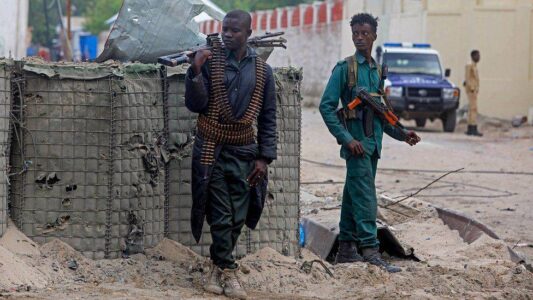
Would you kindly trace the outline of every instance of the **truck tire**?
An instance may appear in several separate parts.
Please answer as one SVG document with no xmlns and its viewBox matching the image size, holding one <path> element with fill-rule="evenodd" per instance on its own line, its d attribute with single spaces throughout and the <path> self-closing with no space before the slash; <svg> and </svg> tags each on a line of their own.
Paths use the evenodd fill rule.
<svg viewBox="0 0 533 300">
<path fill-rule="evenodd" d="M 441 118 L 443 125 L 443 130 L 446 132 L 454 132 L 456 124 L 456 110 L 452 110 L 443 114 L 443 115 Z"/>
<path fill-rule="evenodd" d="M 417 118 L 416 120 L 415 118 L 416 126 L 419 127 L 425 127 L 426 123 L 426 120 L 428 119 L 422 118 Z"/>
</svg>

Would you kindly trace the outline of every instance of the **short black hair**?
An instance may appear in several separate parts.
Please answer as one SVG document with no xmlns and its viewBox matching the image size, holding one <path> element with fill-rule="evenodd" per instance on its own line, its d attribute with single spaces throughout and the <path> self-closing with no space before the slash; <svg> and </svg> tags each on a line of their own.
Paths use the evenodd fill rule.
<svg viewBox="0 0 533 300">
<path fill-rule="evenodd" d="M 229 12 L 228 12 L 224 18 L 233 18 L 237 19 L 242 20 L 247 29 L 251 29 L 251 24 L 252 20 L 251 16 L 248 12 L 241 10 L 233 10 Z"/>
<path fill-rule="evenodd" d="M 479 50 L 472 50 L 470 54 L 471 58 L 472 57 L 477 54 L 479 55 L 480 51 L 479 53 Z"/>
<path fill-rule="evenodd" d="M 362 25 L 366 23 L 367 24 L 369 24 L 373 29 L 375 34 L 376 32 L 377 34 L 378 21 L 378 17 L 375 17 L 370 14 L 366 13 L 360 13 L 352 16 L 350 23 L 351 28 L 352 27 L 356 24 Z"/>
</svg>

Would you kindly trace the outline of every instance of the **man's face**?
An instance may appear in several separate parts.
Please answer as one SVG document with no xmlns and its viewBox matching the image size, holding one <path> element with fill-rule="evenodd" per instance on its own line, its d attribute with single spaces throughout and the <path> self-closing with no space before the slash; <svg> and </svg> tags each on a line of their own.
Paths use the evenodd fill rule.
<svg viewBox="0 0 533 300">
<path fill-rule="evenodd" d="M 472 57 L 473 61 L 476 63 L 478 63 L 480 60 L 480 54 L 481 53 L 477 52 L 473 54 Z"/>
<path fill-rule="evenodd" d="M 248 39 L 251 34 L 251 29 L 246 26 L 246 23 L 242 20 L 235 18 L 224 18 L 222 28 L 222 39 L 225 45 L 228 50 L 233 51 L 239 49 L 245 45 Z"/>
<path fill-rule="evenodd" d="M 354 24 L 352 27 L 352 39 L 355 46 L 357 50 L 365 52 L 367 51 L 371 51 L 373 44 L 377 37 L 377 36 L 373 29 L 371 25 L 367 23 L 362 24 Z"/>
</svg>

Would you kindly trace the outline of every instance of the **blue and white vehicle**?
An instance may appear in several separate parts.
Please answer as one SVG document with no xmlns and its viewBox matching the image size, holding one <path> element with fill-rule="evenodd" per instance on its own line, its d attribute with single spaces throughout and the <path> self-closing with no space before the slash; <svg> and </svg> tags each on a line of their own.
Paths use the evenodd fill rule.
<svg viewBox="0 0 533 300">
<path fill-rule="evenodd" d="M 442 120 L 444 132 L 453 132 L 456 124 L 456 111 L 459 105 L 460 89 L 447 79 L 450 75 L 450 69 L 443 70 L 440 60 L 439 53 L 428 44 L 389 43 L 385 43 L 382 49 L 382 63 L 388 66 L 388 77 L 385 83 L 385 92 L 396 114 L 400 117 L 407 120 L 414 119 L 418 127 L 424 127 L 427 119 L 433 120 L 438 118 Z"/>
</svg>

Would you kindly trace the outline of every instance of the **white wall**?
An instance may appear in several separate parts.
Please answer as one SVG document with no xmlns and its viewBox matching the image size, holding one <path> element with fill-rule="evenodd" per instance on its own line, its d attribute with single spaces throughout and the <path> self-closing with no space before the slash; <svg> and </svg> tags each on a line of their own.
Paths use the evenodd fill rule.
<svg viewBox="0 0 533 300">
<path fill-rule="evenodd" d="M 7 57 L 10 55 L 15 58 L 21 58 L 25 56 L 26 52 L 26 38 L 28 18 L 29 0 L 1 0 L 0 18 L 1 22 L 0 31 L 0 57 Z"/>
<path fill-rule="evenodd" d="M 344 18 L 348 21 L 352 14 L 363 12 L 368 12 L 380 18 L 376 46 L 385 42 L 427 42 L 440 52 L 443 66 L 452 70 L 451 81 L 462 87 L 465 64 L 469 62 L 469 54 L 472 49 L 479 49 L 481 53 L 481 62 L 478 67 L 480 75 L 481 85 L 478 103 L 480 112 L 486 115 L 508 119 L 516 115 L 527 115 L 528 109 L 533 106 L 533 0 L 345 0 Z M 342 58 L 354 52 L 350 29 L 347 24 L 342 31 Z M 463 91 L 460 105 L 466 104 L 467 100 Z"/>
</svg>

